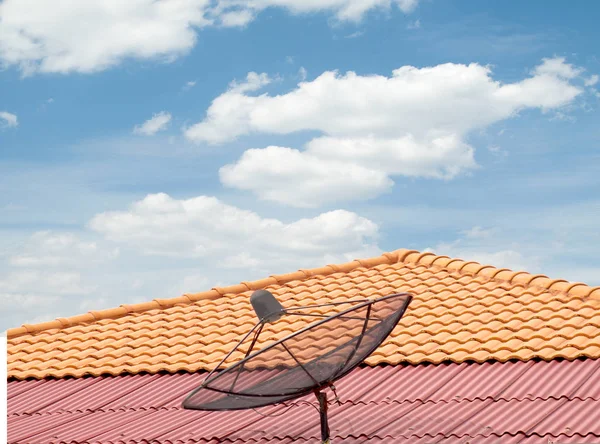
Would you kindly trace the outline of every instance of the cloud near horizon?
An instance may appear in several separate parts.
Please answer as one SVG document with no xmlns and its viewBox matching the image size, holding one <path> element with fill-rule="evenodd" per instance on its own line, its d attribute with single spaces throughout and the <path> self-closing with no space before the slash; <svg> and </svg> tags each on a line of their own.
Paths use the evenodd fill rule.
<svg viewBox="0 0 600 444">
<path fill-rule="evenodd" d="M 226 204 L 215 197 L 199 196 L 188 199 L 178 199 L 159 192 L 134 202 L 128 209 L 98 213 L 89 221 L 87 229 L 77 232 L 38 231 L 0 255 L 4 267 L 0 272 L 0 305 L 3 309 L 0 324 L 14 326 L 12 319 L 20 318 L 22 322 L 39 322 L 93 308 L 97 309 L 120 304 L 126 295 L 129 302 L 150 300 L 154 297 L 173 297 L 185 292 L 204 291 L 212 286 L 233 284 L 243 278 L 256 279 L 268 274 L 287 272 L 300 266 L 309 268 L 382 254 L 378 246 L 379 228 L 377 224 L 350 211 L 338 210 L 290 221 L 261 217 L 257 213 Z"/>
<path fill-rule="evenodd" d="M 306 260 L 344 259 L 352 256 L 377 253 L 378 226 L 373 222 L 350 211 L 338 210 L 322 213 L 314 217 L 301 219 L 287 223 L 277 219 L 260 217 L 257 213 L 226 204 L 212 196 L 199 196 L 188 199 L 176 199 L 164 193 L 148 194 L 144 199 L 134 202 L 128 210 L 103 212 L 93 217 L 88 225 L 94 231 L 101 234 L 108 240 L 149 255 L 186 258 L 218 257 L 231 257 L 256 264 L 272 264 L 284 259 L 299 262 Z M 241 245 L 245 251 L 238 250 Z"/>
</svg>

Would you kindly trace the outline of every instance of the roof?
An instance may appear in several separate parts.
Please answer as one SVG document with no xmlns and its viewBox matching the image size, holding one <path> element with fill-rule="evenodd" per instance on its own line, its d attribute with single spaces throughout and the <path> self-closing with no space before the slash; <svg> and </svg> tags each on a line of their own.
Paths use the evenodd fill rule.
<svg viewBox="0 0 600 444">
<path fill-rule="evenodd" d="M 150 302 L 120 307 L 34 325 L 26 325 L 8 331 L 8 377 L 16 379 L 94 375 L 92 376 L 186 371 L 193 372 L 212 369 L 231 347 L 231 342 L 247 331 L 257 321 L 248 300 L 253 290 L 265 288 L 274 293 L 284 306 L 314 304 L 360 297 L 371 297 L 406 291 L 414 296 L 409 310 L 391 335 L 365 363 L 371 365 L 408 363 L 412 364 L 495 360 L 499 361 L 589 357 L 600 358 L 600 288 L 495 267 L 411 250 L 397 250 L 377 257 L 286 274 L 171 299 L 156 299 Z M 290 333 L 295 327 L 291 321 L 276 322 L 279 336 Z"/>
<path fill-rule="evenodd" d="M 581 359 L 570 362 L 565 360 L 470 363 L 409 366 L 405 365 L 358 368 L 336 384 L 341 403 L 330 406 L 329 415 L 333 442 L 368 442 L 433 443 L 441 441 L 456 443 L 501 443 L 600 442 L 600 360 Z M 312 396 L 261 410 L 262 416 L 250 410 L 235 412 L 202 412 L 181 410 L 181 399 L 201 381 L 202 374 L 145 375 L 13 381 L 8 384 L 9 443 L 48 444 L 78 443 L 181 444 L 230 442 L 238 444 L 251 442 L 266 443 L 318 442 L 319 416 L 305 401 L 315 401 Z"/>
</svg>

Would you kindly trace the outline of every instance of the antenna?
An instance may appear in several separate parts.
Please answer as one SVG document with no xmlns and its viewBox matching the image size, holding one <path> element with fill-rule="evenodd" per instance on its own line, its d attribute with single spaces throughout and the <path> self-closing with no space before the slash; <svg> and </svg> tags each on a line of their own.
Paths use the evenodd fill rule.
<svg viewBox="0 0 600 444">
<path fill-rule="evenodd" d="M 409 293 L 399 293 L 372 299 L 357 299 L 323 304 L 284 308 L 271 293 L 265 290 L 258 290 L 251 295 L 250 301 L 259 320 L 206 377 L 200 386 L 190 393 L 183 402 L 183 408 L 188 409 L 209 411 L 250 409 L 279 403 L 314 393 L 318 400 L 321 424 L 321 439 L 324 444 L 330 444 L 330 432 L 328 424 L 328 404 L 325 389 L 329 388 L 335 393 L 334 381 L 340 379 L 360 364 L 384 341 L 401 319 L 412 299 Z M 295 331 L 282 337 L 281 329 L 264 333 L 282 317 L 294 317 Z M 244 353 L 241 347 L 252 335 L 252 339 Z M 229 360 L 234 360 L 232 364 L 224 365 Z"/>
</svg>

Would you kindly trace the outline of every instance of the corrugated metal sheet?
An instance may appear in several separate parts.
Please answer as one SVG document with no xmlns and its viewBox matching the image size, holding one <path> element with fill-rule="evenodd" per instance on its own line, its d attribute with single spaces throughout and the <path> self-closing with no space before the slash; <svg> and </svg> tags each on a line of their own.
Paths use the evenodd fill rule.
<svg viewBox="0 0 600 444">
<path fill-rule="evenodd" d="M 330 406 L 330 425 L 335 442 L 373 442 L 428 443 L 445 442 L 478 443 L 551 443 L 600 442 L 600 360 L 583 359 L 574 361 L 526 362 L 392 366 L 358 369 L 336 384 L 341 403 Z M 308 396 L 290 403 L 261 409 L 259 414 L 253 411 L 223 412 L 182 411 L 180 404 L 184 396 L 202 380 L 201 374 L 174 374 L 10 382 L 8 387 L 9 443 L 81 443 L 173 444 L 232 442 L 316 442 L 319 432 L 319 417 L 312 403 L 314 397 Z"/>
</svg>

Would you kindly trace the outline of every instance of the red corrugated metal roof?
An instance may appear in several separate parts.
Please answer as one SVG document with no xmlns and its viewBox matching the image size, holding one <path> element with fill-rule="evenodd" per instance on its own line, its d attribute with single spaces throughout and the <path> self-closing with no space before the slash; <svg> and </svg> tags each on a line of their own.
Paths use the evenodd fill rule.
<svg viewBox="0 0 600 444">
<path fill-rule="evenodd" d="M 357 369 L 336 385 L 343 405 L 331 405 L 330 424 L 334 442 L 368 442 L 433 443 L 442 441 L 472 443 L 600 442 L 600 360 L 585 359 L 573 361 L 523 362 L 394 366 Z M 219 412 L 184 411 L 179 407 L 183 397 L 202 380 L 203 374 L 173 374 L 10 382 L 8 389 L 9 443 L 79 443 L 174 444 L 232 442 L 278 442 L 317 441 L 319 431 L 317 411 L 305 401 L 313 401 L 312 397 L 306 397 L 288 404 L 261 409 L 261 413 L 281 416 L 261 416 L 253 411 Z"/>
</svg>

